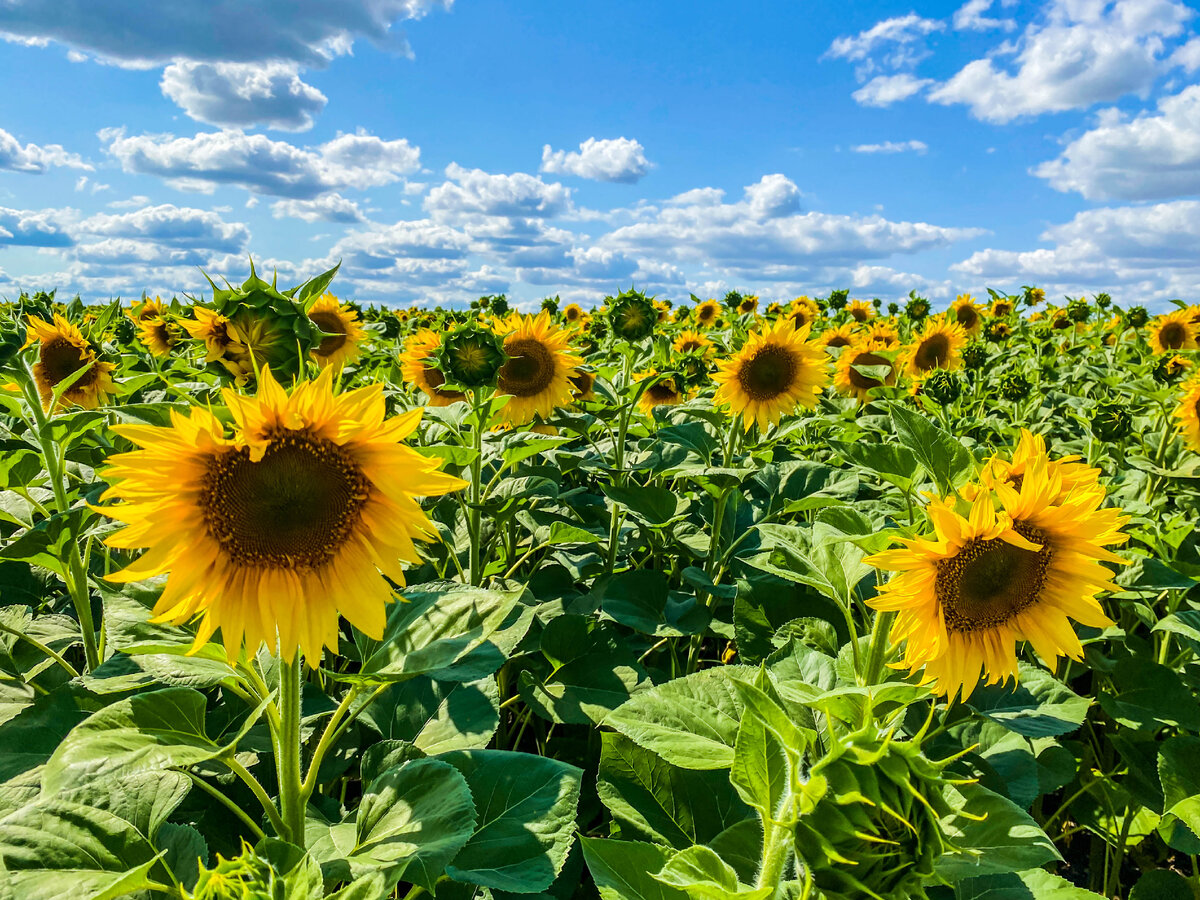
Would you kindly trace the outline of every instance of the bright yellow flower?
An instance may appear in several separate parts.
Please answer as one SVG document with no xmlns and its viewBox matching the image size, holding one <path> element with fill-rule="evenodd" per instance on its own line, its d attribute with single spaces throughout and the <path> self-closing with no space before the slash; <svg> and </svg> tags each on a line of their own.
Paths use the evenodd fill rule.
<svg viewBox="0 0 1200 900">
<path fill-rule="evenodd" d="M 510 323 L 511 331 L 505 338 L 504 347 L 507 359 L 500 369 L 496 394 L 511 398 L 499 412 L 502 421 L 512 425 L 526 424 L 538 416 L 549 419 L 555 408 L 568 405 L 572 402 L 571 378 L 583 359 L 573 353 L 565 330 L 554 325 L 548 313 L 543 311 L 537 315 L 515 316 Z"/>
<path fill-rule="evenodd" d="M 328 334 L 310 354 L 322 369 L 327 366 L 340 368 L 357 358 L 360 344 L 367 334 L 360 324 L 358 314 L 352 309 L 341 304 L 333 294 L 327 292 L 316 301 L 308 312 L 308 318 L 322 331 Z"/>
<path fill-rule="evenodd" d="M 44 408 L 49 410 L 53 401 L 54 390 L 62 382 L 86 367 L 86 371 L 64 392 L 59 405 L 75 404 L 85 408 L 94 409 L 116 390 L 111 374 L 117 368 L 114 364 L 98 360 L 96 352 L 77 327 L 55 312 L 51 324 L 32 314 L 28 318 L 27 348 L 35 341 L 40 343 L 38 360 L 33 367 L 34 378 Z"/>
<path fill-rule="evenodd" d="M 741 415 L 747 431 L 756 421 L 762 430 L 779 421 L 782 415 L 792 413 L 798 405 L 812 409 L 828 380 L 824 351 L 817 343 L 808 341 L 809 327 L 795 330 L 790 320 L 784 318 L 760 333 L 751 334 L 743 348 L 730 359 L 719 364 L 713 379 L 718 386 L 714 399 L 715 404 L 729 407 L 733 415 Z"/>
</svg>

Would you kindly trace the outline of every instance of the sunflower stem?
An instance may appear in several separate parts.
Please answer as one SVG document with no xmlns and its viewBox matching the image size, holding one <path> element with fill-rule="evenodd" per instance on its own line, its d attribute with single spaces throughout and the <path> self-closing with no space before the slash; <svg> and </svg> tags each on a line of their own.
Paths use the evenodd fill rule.
<svg viewBox="0 0 1200 900">
<path fill-rule="evenodd" d="M 290 661 L 280 660 L 280 715 L 279 752 L 277 767 L 280 796 L 280 809 L 285 839 L 304 849 L 305 804 L 301 776 L 301 706 L 302 678 L 300 654 L 297 650 Z"/>
<path fill-rule="evenodd" d="M 632 377 L 633 352 L 625 354 L 622 380 L 617 392 L 622 396 L 623 403 L 620 412 L 617 438 L 614 450 L 614 482 L 619 485 L 624 484 L 625 444 L 633 406 L 636 401 L 624 397 Z M 607 564 L 607 571 L 610 575 L 614 572 L 619 549 L 621 514 L 620 506 L 614 501 L 609 501 L 612 503 Z"/>
<path fill-rule="evenodd" d="M 482 540 L 481 530 L 482 526 L 481 506 L 482 500 L 482 437 L 484 425 L 482 407 L 489 400 L 481 397 L 481 391 L 472 391 L 474 419 L 474 427 L 472 431 L 472 448 L 474 452 L 471 464 L 470 497 L 470 517 L 469 534 L 470 540 L 469 563 L 470 582 L 474 586 L 482 585 L 482 562 L 481 558 Z"/>
</svg>

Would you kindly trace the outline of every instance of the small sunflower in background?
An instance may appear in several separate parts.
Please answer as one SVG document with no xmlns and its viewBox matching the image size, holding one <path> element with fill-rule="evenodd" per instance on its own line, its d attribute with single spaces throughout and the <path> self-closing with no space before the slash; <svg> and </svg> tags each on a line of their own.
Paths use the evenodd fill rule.
<svg viewBox="0 0 1200 900">
<path fill-rule="evenodd" d="M 720 318 L 721 308 L 719 302 L 714 299 L 707 299 L 696 305 L 694 313 L 697 324 L 702 328 L 708 328 L 713 326 Z"/>
<path fill-rule="evenodd" d="M 744 295 L 737 304 L 737 312 L 744 315 L 748 314 L 752 314 L 756 312 L 759 304 L 759 299 L 758 295 Z"/>
<path fill-rule="evenodd" d="M 886 356 L 882 355 L 885 351 L 882 347 L 866 342 L 860 342 L 852 345 L 843 351 L 837 362 L 834 378 L 834 386 L 842 394 L 855 397 L 860 403 L 867 403 L 870 399 L 870 391 L 877 388 L 895 386 L 897 379 L 897 366 Z M 874 369 L 886 367 L 886 372 L 879 376 L 863 373 L 860 368 Z"/>
<path fill-rule="evenodd" d="M 1200 453 L 1200 375 L 1196 375 L 1183 385 L 1180 398 L 1179 404 L 1173 414 L 1178 420 L 1178 427 L 1187 446 L 1195 452 Z"/>
<path fill-rule="evenodd" d="M 511 425 L 522 425 L 532 421 L 535 415 L 548 420 L 555 408 L 569 405 L 572 401 L 571 377 L 582 363 L 582 358 L 572 352 L 566 331 L 554 325 L 548 313 L 543 311 L 536 316 L 527 315 L 516 320 L 514 329 L 504 337 L 504 352 L 507 358 L 499 370 L 497 394 L 511 398 L 499 412 L 500 420 Z"/>
<path fill-rule="evenodd" d="M 897 348 L 901 342 L 899 332 L 892 322 L 885 320 L 875 320 L 867 328 L 865 332 L 865 340 L 873 345 L 887 349 Z"/>
<path fill-rule="evenodd" d="M 95 409 L 116 391 L 111 375 L 116 368 L 115 364 L 99 360 L 95 350 L 76 326 L 55 312 L 50 323 L 33 314 L 27 318 L 29 331 L 24 348 L 39 342 L 38 360 L 33 367 L 34 380 L 44 408 L 49 411 L 53 402 L 54 391 L 62 382 L 81 370 L 86 369 L 62 395 L 59 402 L 60 406 L 73 404 L 89 409 Z"/>
<path fill-rule="evenodd" d="M 809 328 L 796 329 L 785 318 L 762 332 L 751 335 L 741 350 L 730 359 L 719 364 L 713 379 L 718 386 L 713 401 L 718 405 L 727 406 L 735 417 L 741 415 L 746 431 L 756 422 L 763 431 L 800 406 L 810 409 L 815 406 L 819 395 L 829 380 L 823 349 L 819 344 L 808 340 Z"/>
<path fill-rule="evenodd" d="M 910 375 L 916 377 L 938 369 L 951 371 L 961 365 L 960 352 L 967 342 L 966 332 L 957 324 L 949 323 L 939 315 L 928 320 L 914 340 L 904 352 L 904 364 Z"/>
<path fill-rule="evenodd" d="M 139 339 L 155 357 L 168 357 L 180 339 L 180 331 L 177 325 L 164 317 L 151 317 L 144 319 L 135 319 Z"/>
<path fill-rule="evenodd" d="M 131 310 L 126 314 L 136 323 L 144 322 L 157 318 L 164 318 L 168 312 L 167 305 L 157 296 L 152 299 L 147 297 L 132 305 Z"/>
<path fill-rule="evenodd" d="M 1051 470 L 1049 458 L 1042 453 L 1027 460 L 1019 488 L 1007 482 L 980 491 L 960 509 L 950 500 L 935 500 L 927 507 L 935 533 L 925 538 L 901 539 L 902 548 L 883 551 L 865 560 L 878 568 L 897 572 L 868 603 L 876 610 L 898 613 L 890 634 L 893 644 L 904 643 L 903 664 L 941 695 L 968 699 L 981 679 L 990 684 L 1017 678 L 1016 642 L 1027 641 L 1048 664 L 1063 656 L 1082 660 L 1083 648 L 1070 620 L 1098 628 L 1112 624 L 1095 597 L 1100 591 L 1118 591 L 1102 562 L 1125 562 L 1107 548 L 1128 540 L 1119 529 L 1129 520 L 1116 508 L 1101 508 L 1106 493 L 1098 484 L 1064 492 L 1061 476 Z"/>
<path fill-rule="evenodd" d="M 1009 316 L 1013 311 L 1015 305 L 1013 299 L 1006 297 L 996 297 L 991 304 L 990 313 L 993 317 L 1002 318 Z"/>
<path fill-rule="evenodd" d="M 219 629 L 229 659 L 235 659 L 244 643 L 250 656 L 263 644 L 286 660 L 300 648 L 310 666 L 318 666 L 323 647 L 337 651 L 339 614 L 372 639 L 382 639 L 386 606 L 393 601 L 394 588 L 380 573 L 399 586 L 405 583 L 401 562 L 420 563 L 413 540 L 435 540 L 437 531 L 415 498 L 436 496 L 463 488 L 466 483 L 438 471 L 440 463 L 401 444 L 419 425 L 421 408 L 388 420 L 381 386 L 374 385 L 337 395 L 332 390 L 332 369 L 326 368 L 317 380 L 300 383 L 288 396 L 264 366 L 255 398 L 223 390 L 235 426 L 232 438 L 211 411 L 196 407 L 167 426 L 117 425 L 115 431 L 141 448 L 112 457 L 104 475 L 112 485 L 101 499 L 122 501 L 99 510 L 126 525 L 105 540 L 110 547 L 147 550 L 127 568 L 105 578 L 120 584 L 169 573 L 165 589 L 154 606 L 155 621 L 179 624 L 199 620 L 194 647 L 199 648 Z"/>
<path fill-rule="evenodd" d="M 637 382 L 649 381 L 651 382 L 642 392 L 637 404 L 645 415 L 652 416 L 654 408 L 658 406 L 676 406 L 684 402 L 686 396 L 675 375 L 659 373 L 657 369 L 652 369 L 636 373 L 634 377 Z"/>
<path fill-rule="evenodd" d="M 858 339 L 853 322 L 846 322 L 835 328 L 826 329 L 817 340 L 822 346 L 831 348 L 848 347 L 855 343 Z"/>
<path fill-rule="evenodd" d="M 569 303 L 562 311 L 562 318 L 569 327 L 585 327 L 590 317 L 582 308 L 578 303 Z"/>
<path fill-rule="evenodd" d="M 367 334 L 362 327 L 357 312 L 342 303 L 331 293 L 325 292 L 308 311 L 308 318 L 327 336 L 321 339 L 320 344 L 309 353 L 322 369 L 329 366 L 340 368 L 356 359 L 359 354 L 359 346 Z"/>
<path fill-rule="evenodd" d="M 854 320 L 859 323 L 866 323 L 875 317 L 875 310 L 870 302 L 855 299 L 851 301 L 847 307 L 847 311 Z"/>
<path fill-rule="evenodd" d="M 786 314 L 797 330 L 806 326 L 814 326 L 820 318 L 821 312 L 820 307 L 807 296 L 801 295 L 792 302 Z"/>
<path fill-rule="evenodd" d="M 707 359 L 711 357 L 715 351 L 715 344 L 700 332 L 696 331 L 682 331 L 673 344 L 673 349 L 679 354 L 696 353 Z"/>
<path fill-rule="evenodd" d="M 973 337 L 979 334 L 982 327 L 983 311 L 977 304 L 973 296 L 969 294 L 959 294 L 950 307 L 948 316 L 949 320 L 959 325 L 968 335 Z"/>
<path fill-rule="evenodd" d="M 214 362 L 224 356 L 227 350 L 236 340 L 230 333 L 230 320 L 224 315 L 200 306 L 194 306 L 193 311 L 194 320 L 184 320 L 180 323 L 193 339 L 202 341 L 205 346 L 205 364 Z"/>
<path fill-rule="evenodd" d="M 671 306 L 667 302 L 655 299 L 653 305 L 657 313 L 657 322 L 661 324 L 669 322 L 671 317 Z"/>
<path fill-rule="evenodd" d="M 595 374 L 582 368 L 577 368 L 570 378 L 571 387 L 577 401 L 589 401 L 595 399 Z"/>
<path fill-rule="evenodd" d="M 1182 309 L 1171 313 L 1158 316 L 1151 322 L 1149 342 L 1156 355 L 1179 350 L 1193 350 L 1198 348 L 1197 336 L 1200 331 L 1200 326 L 1193 322 L 1188 310 Z"/>
<path fill-rule="evenodd" d="M 444 407 L 466 399 L 466 394 L 455 390 L 445 390 L 441 387 L 446 383 L 446 377 L 434 364 L 434 358 L 441 348 L 442 338 L 430 329 L 423 329 L 408 340 L 400 357 L 401 374 L 407 384 L 423 392 L 429 397 L 428 405 L 434 407 Z"/>
</svg>

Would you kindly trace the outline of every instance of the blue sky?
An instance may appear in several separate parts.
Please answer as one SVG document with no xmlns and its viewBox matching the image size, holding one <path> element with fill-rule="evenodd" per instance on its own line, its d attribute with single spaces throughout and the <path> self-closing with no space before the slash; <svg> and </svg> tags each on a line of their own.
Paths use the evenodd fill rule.
<svg viewBox="0 0 1200 900">
<path fill-rule="evenodd" d="M 1195 10 L 1177 0 L 969 0 L 965 3 L 612 2 L 584 4 L 522 0 L 343 0 L 336 4 L 257 0 L 174 0 L 170 5 L 141 0 L 11 0 L 0 7 L 0 296 L 50 286 L 92 298 L 201 291 L 201 269 L 239 280 L 250 256 L 291 284 L 343 260 L 335 292 L 364 301 L 454 304 L 501 290 L 528 306 L 549 293 L 590 304 L 630 283 L 678 300 L 738 288 L 775 300 L 847 286 L 854 296 L 896 298 L 915 288 L 943 302 L 960 293 L 1042 284 L 1052 296 L 1109 291 L 1121 301 L 1162 308 L 1171 296 L 1195 300 L 1200 283 L 1200 48 Z"/>
</svg>

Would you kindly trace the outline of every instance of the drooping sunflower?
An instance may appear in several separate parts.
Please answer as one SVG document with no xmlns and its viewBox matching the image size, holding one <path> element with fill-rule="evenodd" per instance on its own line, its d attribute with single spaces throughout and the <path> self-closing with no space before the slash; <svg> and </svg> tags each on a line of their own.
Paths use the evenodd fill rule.
<svg viewBox="0 0 1200 900">
<path fill-rule="evenodd" d="M 409 339 L 400 358 L 402 376 L 407 383 L 429 396 L 429 407 L 444 407 L 466 399 L 466 395 L 460 391 L 444 390 L 441 386 L 447 382 L 444 374 L 432 363 L 432 359 L 441 347 L 441 337 L 430 329 L 423 329 Z"/>
<path fill-rule="evenodd" d="M 843 351 L 837 362 L 834 378 L 834 385 L 838 391 L 846 395 L 856 397 L 860 403 L 866 403 L 870 398 L 869 391 L 874 388 L 895 386 L 897 378 L 897 367 L 890 359 L 882 354 L 887 351 L 883 348 L 870 342 L 860 342 L 852 345 Z M 887 374 L 881 379 L 861 372 L 855 367 L 883 367 L 887 366 Z"/>
<path fill-rule="evenodd" d="M 193 339 L 202 340 L 205 345 L 205 363 L 211 363 L 222 357 L 230 345 L 236 340 L 229 332 L 229 319 L 224 315 L 197 305 L 193 310 L 194 320 L 185 320 L 180 323 Z"/>
<path fill-rule="evenodd" d="M 635 380 L 639 382 L 647 380 L 653 380 L 651 384 L 643 391 L 638 401 L 638 407 L 649 417 L 656 406 L 673 406 L 681 404 L 686 398 L 685 392 L 681 389 L 675 377 L 671 375 L 661 375 L 655 368 L 635 374 Z"/>
<path fill-rule="evenodd" d="M 959 294 L 950 307 L 948 317 L 950 321 L 957 323 L 970 336 L 977 336 L 982 327 L 983 310 L 977 305 L 973 296 L 969 294 Z"/>
<path fill-rule="evenodd" d="M 1019 490 L 1006 482 L 978 493 L 961 512 L 948 501 L 933 500 L 928 509 L 935 532 L 931 537 L 900 540 L 904 547 L 875 554 L 866 561 L 878 568 L 899 571 L 869 603 L 876 610 L 897 612 L 890 636 L 894 644 L 904 643 L 903 664 L 913 672 L 923 669 L 922 683 L 931 683 L 938 694 L 968 698 L 981 678 L 990 684 L 1017 677 L 1016 641 L 1029 641 L 1039 655 L 1050 663 L 1062 655 L 1081 660 L 1083 648 L 1069 620 L 1093 627 L 1111 625 L 1095 596 L 1103 590 L 1117 590 L 1101 561 L 1124 562 L 1107 548 L 1128 539 L 1119 530 L 1127 520 L 1117 508 L 1101 508 L 1106 493 L 1099 485 L 1064 493 L 1060 476 L 1050 471 L 1047 456 L 1030 458 Z"/>
<path fill-rule="evenodd" d="M 820 316 L 820 307 L 807 296 L 801 296 L 796 298 L 792 303 L 787 313 L 796 328 L 815 325 Z"/>
<path fill-rule="evenodd" d="M 817 340 L 822 346 L 831 348 L 848 347 L 856 342 L 855 326 L 853 322 L 846 322 L 836 328 L 826 329 Z"/>
<path fill-rule="evenodd" d="M 583 360 L 572 352 L 566 331 L 554 325 L 548 313 L 544 311 L 535 316 L 529 315 L 519 318 L 513 330 L 504 337 L 504 349 L 507 359 L 500 368 L 497 393 L 511 398 L 500 411 L 500 418 L 509 424 L 521 425 L 532 421 L 535 415 L 548 419 L 556 407 L 569 405 L 572 400 L 571 377 Z"/>
<path fill-rule="evenodd" d="M 318 665 L 323 647 L 337 648 L 339 614 L 372 639 L 382 639 L 386 607 L 393 599 L 393 588 L 380 574 L 403 586 L 402 561 L 419 563 L 413 539 L 432 540 L 438 534 L 414 497 L 439 495 L 463 488 L 464 482 L 437 471 L 439 462 L 401 444 L 421 420 L 421 408 L 388 420 L 379 384 L 334 395 L 331 368 L 287 394 L 264 366 L 254 399 L 225 388 L 224 397 L 236 425 L 232 438 L 208 409 L 193 408 L 189 416 L 175 415 L 170 426 L 118 425 L 114 429 L 141 449 L 113 456 L 105 474 L 112 485 L 101 499 L 124 501 L 100 510 L 127 526 L 106 539 L 110 547 L 147 550 L 139 559 L 107 580 L 123 583 L 171 573 L 154 609 L 156 621 L 180 624 L 197 619 L 196 649 L 208 641 L 219 627 L 228 658 L 235 659 L 243 642 L 251 655 L 263 643 L 287 659 L 299 648 L 311 667 Z"/>
<path fill-rule="evenodd" d="M 714 299 L 709 299 L 699 303 L 695 308 L 695 317 L 698 325 L 703 328 L 707 328 L 716 323 L 720 316 L 721 308 L 720 303 Z"/>
<path fill-rule="evenodd" d="M 1200 453 L 1200 375 L 1196 375 L 1183 385 L 1179 404 L 1174 413 L 1174 417 L 1179 420 L 1178 427 L 1186 444 L 1193 450 Z"/>
<path fill-rule="evenodd" d="M 322 331 L 328 334 L 310 354 L 320 367 L 330 366 L 340 368 L 358 357 L 360 344 L 367 334 L 361 326 L 357 312 L 341 303 L 332 293 L 325 292 L 308 311 L 308 318 Z"/>
<path fill-rule="evenodd" d="M 904 364 L 910 375 L 916 377 L 937 369 L 952 370 L 961 365 L 960 352 L 967 342 L 967 336 L 964 330 L 956 324 L 946 322 L 944 318 L 939 316 L 928 319 L 920 332 L 904 354 Z"/>
<path fill-rule="evenodd" d="M 168 356 L 179 340 L 179 331 L 177 325 L 165 318 L 151 317 L 143 319 L 136 319 L 139 339 L 150 351 L 155 357 L 164 357 Z"/>
<path fill-rule="evenodd" d="M 730 359 L 720 363 L 713 379 L 718 386 L 713 401 L 718 405 L 728 406 L 734 416 L 741 415 L 746 431 L 756 422 L 763 431 L 771 424 L 777 423 L 782 415 L 792 413 L 798 405 L 811 409 L 829 379 L 822 346 L 809 340 L 809 327 L 795 330 L 789 319 L 783 319 L 761 332 L 750 335 L 742 349 Z"/>
<path fill-rule="evenodd" d="M 859 323 L 866 323 L 875 317 L 875 311 L 873 307 L 869 302 L 855 299 L 850 302 L 847 307 L 847 311 L 854 320 Z"/>
<path fill-rule="evenodd" d="M 1188 310 L 1181 309 L 1171 313 L 1158 316 L 1151 324 L 1149 341 L 1152 348 L 1156 354 L 1179 350 L 1193 350 L 1198 348 L 1197 338 L 1200 327 L 1192 322 Z"/>
<path fill-rule="evenodd" d="M 699 332 L 690 330 L 682 332 L 672 346 L 677 353 L 697 353 L 706 358 L 710 357 L 716 351 L 713 342 Z"/>
<path fill-rule="evenodd" d="M 47 411 L 52 407 L 54 390 L 62 382 L 86 367 L 86 371 L 64 392 L 60 400 L 60 405 L 74 404 L 89 409 L 97 408 L 115 389 L 111 374 L 117 367 L 112 363 L 100 361 L 94 348 L 83 336 L 79 329 L 56 312 L 51 323 L 31 314 L 28 318 L 28 333 L 25 348 L 35 341 L 40 343 L 38 360 L 33 367 L 34 378 L 43 406 Z"/>
</svg>

